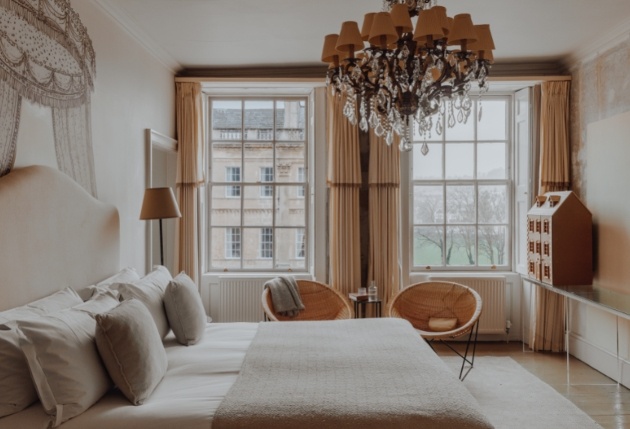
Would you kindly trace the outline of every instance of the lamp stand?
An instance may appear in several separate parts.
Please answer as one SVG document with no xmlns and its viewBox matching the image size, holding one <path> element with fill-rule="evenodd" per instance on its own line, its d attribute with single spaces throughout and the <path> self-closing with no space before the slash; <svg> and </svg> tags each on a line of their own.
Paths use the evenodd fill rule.
<svg viewBox="0 0 630 429">
<path fill-rule="evenodd" d="M 159 222 L 160 242 L 160 261 L 162 266 L 164 265 L 163 248 L 163 237 L 162 224 L 162 220 L 160 217 Z"/>
</svg>

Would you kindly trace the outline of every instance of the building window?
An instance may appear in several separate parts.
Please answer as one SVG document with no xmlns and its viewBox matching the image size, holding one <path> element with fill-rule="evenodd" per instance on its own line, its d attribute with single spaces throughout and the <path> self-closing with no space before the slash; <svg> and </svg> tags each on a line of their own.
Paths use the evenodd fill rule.
<svg viewBox="0 0 630 429">
<path fill-rule="evenodd" d="M 292 245 L 299 230 L 307 234 L 309 200 L 298 195 L 309 187 L 304 173 L 308 160 L 307 98 L 303 96 L 259 97 L 252 93 L 252 97 L 208 97 L 208 164 L 207 209 L 206 218 L 208 235 L 207 239 L 208 271 L 251 271 L 258 272 L 291 270 L 295 272 L 306 272 L 310 256 L 305 248 L 301 258 L 296 258 L 296 249 Z M 238 257 L 232 256 L 223 246 L 229 247 L 227 237 L 236 229 L 240 231 Z"/>
<path fill-rule="evenodd" d="M 273 167 L 260 167 L 260 182 L 274 182 L 274 176 Z M 273 185 L 263 185 L 260 189 L 260 196 L 264 198 L 269 198 L 273 197 Z"/>
<path fill-rule="evenodd" d="M 225 235 L 225 257 L 228 259 L 241 258 L 241 233 L 240 228 L 227 228 Z"/>
<path fill-rule="evenodd" d="M 415 135 L 411 167 L 412 206 L 411 225 L 413 237 L 411 241 L 412 270 L 436 269 L 510 269 L 511 198 L 510 193 L 510 141 L 509 137 L 510 103 L 509 97 L 498 97 L 484 96 L 481 102 L 473 100 L 473 112 L 467 122 L 450 128 L 436 120 L 433 125 L 433 130 L 426 136 Z M 421 145 L 426 141 L 430 150 L 426 156 L 421 153 Z M 477 121 L 477 112 L 481 109 L 483 113 Z"/>
<path fill-rule="evenodd" d="M 240 167 L 226 167 L 226 179 L 225 177 L 226 182 L 241 182 L 241 171 Z M 241 190 L 240 186 L 233 185 L 229 185 L 225 187 L 226 191 L 226 197 L 233 198 L 241 196 Z"/>
<path fill-rule="evenodd" d="M 259 253 L 261 258 L 265 259 L 269 259 L 273 257 L 273 228 L 261 228 L 260 235 L 260 248 Z"/>
<path fill-rule="evenodd" d="M 298 167 L 297 172 L 297 182 L 302 183 L 306 182 L 305 181 L 305 168 L 303 167 Z M 297 189 L 297 194 L 298 198 L 304 198 L 305 196 L 305 186 L 298 186 Z"/>
<path fill-rule="evenodd" d="M 306 254 L 305 239 L 305 233 L 304 229 L 299 229 L 297 230 L 296 231 L 295 242 L 296 256 L 294 256 L 298 259 L 304 259 Z"/>
</svg>

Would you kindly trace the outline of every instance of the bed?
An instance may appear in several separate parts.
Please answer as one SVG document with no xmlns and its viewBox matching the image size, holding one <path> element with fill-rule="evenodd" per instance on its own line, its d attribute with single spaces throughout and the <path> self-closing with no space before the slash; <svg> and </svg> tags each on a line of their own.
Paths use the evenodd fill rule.
<svg viewBox="0 0 630 429">
<path fill-rule="evenodd" d="M 52 419 L 40 401 L 0 419 L 0 428 L 35 428 L 59 425 L 62 429 L 119 428 L 182 428 L 186 429 L 299 428 L 492 428 L 475 400 L 456 377 L 421 339 L 407 322 L 397 319 L 365 319 L 321 322 L 206 323 L 199 341 L 195 345 L 182 346 L 179 336 L 170 331 L 161 341 L 167 362 L 163 376 L 141 405 L 133 405 L 117 387 L 108 388 L 106 393 L 83 411 L 66 421 Z M 75 288 L 84 299 L 95 293 L 92 286 L 120 271 L 118 214 L 115 208 L 95 200 L 66 176 L 51 168 L 33 166 L 15 170 L 0 180 L 0 270 L 4 278 L 0 286 L 0 323 L 3 312 L 26 305 L 69 287 Z M 89 301 L 75 306 L 91 305 Z M 38 372 L 31 367 L 34 378 Z M 26 331 L 27 324 L 19 326 Z"/>
</svg>

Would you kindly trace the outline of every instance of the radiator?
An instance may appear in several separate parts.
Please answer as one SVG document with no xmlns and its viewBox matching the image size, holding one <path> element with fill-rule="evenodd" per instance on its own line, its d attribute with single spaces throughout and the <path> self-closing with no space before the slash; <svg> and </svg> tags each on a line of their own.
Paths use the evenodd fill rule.
<svg viewBox="0 0 630 429">
<path fill-rule="evenodd" d="M 263 320 L 263 313 L 261 299 L 264 283 L 272 277 L 249 277 L 237 278 L 229 277 L 221 278 L 220 276 L 218 283 L 218 304 L 216 307 L 216 312 L 212 314 L 213 319 L 218 322 L 259 322 Z"/>
<path fill-rule="evenodd" d="M 454 277 L 430 276 L 429 281 L 442 281 L 459 283 L 468 286 L 478 292 L 483 302 L 482 313 L 479 320 L 479 334 L 505 334 L 507 321 L 505 308 L 506 306 L 506 281 L 505 277 Z"/>
</svg>

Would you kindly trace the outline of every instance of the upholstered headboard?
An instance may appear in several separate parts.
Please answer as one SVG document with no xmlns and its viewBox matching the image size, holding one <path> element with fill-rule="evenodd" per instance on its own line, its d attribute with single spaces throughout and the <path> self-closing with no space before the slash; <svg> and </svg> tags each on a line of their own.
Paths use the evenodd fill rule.
<svg viewBox="0 0 630 429">
<path fill-rule="evenodd" d="M 16 169 L 0 179 L 0 310 L 22 305 L 66 287 L 83 288 L 112 274 L 119 269 L 119 219 L 117 209 L 95 199 L 68 176 L 53 168 L 42 166 L 32 166 Z"/>
</svg>

